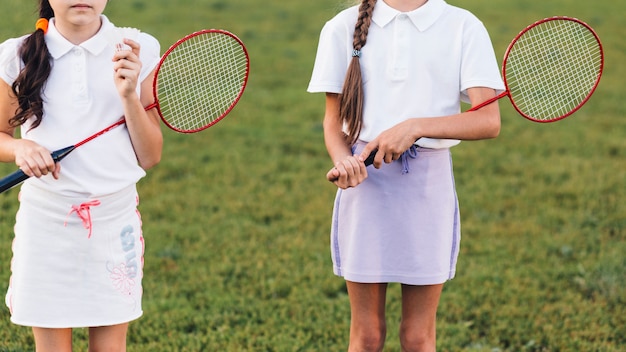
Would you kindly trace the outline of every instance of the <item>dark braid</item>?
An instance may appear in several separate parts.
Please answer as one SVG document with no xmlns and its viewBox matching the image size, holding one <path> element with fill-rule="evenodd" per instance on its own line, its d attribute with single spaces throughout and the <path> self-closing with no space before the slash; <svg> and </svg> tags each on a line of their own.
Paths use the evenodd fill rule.
<svg viewBox="0 0 626 352">
<path fill-rule="evenodd" d="M 18 52 L 24 64 L 23 68 L 15 81 L 12 85 L 12 89 L 18 100 L 18 108 L 15 116 L 11 118 L 9 122 L 13 126 L 19 126 L 25 123 L 31 117 L 35 115 L 36 119 L 32 125 L 32 129 L 40 125 L 43 115 L 43 89 L 52 69 L 51 56 L 45 43 L 44 30 L 38 29 L 28 37 L 24 41 Z M 51 19 L 54 14 L 48 0 L 39 0 L 39 12 L 40 18 Z"/>
<path fill-rule="evenodd" d="M 361 50 L 366 43 L 369 29 L 376 0 L 363 0 L 359 8 L 359 12 L 354 34 L 353 49 L 353 57 L 347 71 L 343 89 L 340 99 L 340 117 L 342 122 L 347 125 L 348 131 L 347 137 L 350 144 L 354 144 L 358 139 L 362 126 L 362 121 L 364 98 L 362 76 L 360 61 Z"/>
</svg>

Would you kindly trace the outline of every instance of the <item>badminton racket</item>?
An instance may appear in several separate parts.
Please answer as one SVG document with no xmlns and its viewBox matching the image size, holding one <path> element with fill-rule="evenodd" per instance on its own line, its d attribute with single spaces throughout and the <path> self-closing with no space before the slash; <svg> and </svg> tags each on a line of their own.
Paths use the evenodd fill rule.
<svg viewBox="0 0 626 352">
<path fill-rule="evenodd" d="M 221 120 L 235 107 L 243 93 L 247 83 L 249 72 L 249 57 L 243 42 L 236 36 L 228 31 L 216 29 L 209 29 L 192 33 L 179 40 L 165 52 L 156 68 L 153 84 L 154 103 L 144 108 L 148 110 L 156 108 L 161 119 L 170 129 L 182 133 L 193 133 L 201 131 L 212 126 Z M 123 116 L 120 120 L 76 144 L 51 152 L 53 160 L 59 162 L 78 147 L 125 123 Z M 23 171 L 19 170 L 0 180 L 0 194 L 29 178 Z"/>
<path fill-rule="evenodd" d="M 601 42 L 597 34 L 589 25 L 578 19 L 564 16 L 557 16 L 543 19 L 528 26 L 517 35 L 508 46 L 503 60 L 502 73 L 506 91 L 468 110 L 475 111 L 504 97 L 508 97 L 517 112 L 530 121 L 544 123 L 553 122 L 566 118 L 581 108 L 590 98 L 598 86 L 604 66 L 604 56 Z M 372 164 L 377 151 L 373 151 L 365 161 L 366 166 Z"/>
</svg>

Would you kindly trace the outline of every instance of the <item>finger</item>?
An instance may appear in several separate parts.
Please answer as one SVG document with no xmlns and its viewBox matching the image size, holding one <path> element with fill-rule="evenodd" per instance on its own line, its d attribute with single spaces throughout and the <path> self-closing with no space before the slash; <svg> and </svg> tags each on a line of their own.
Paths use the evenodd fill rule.
<svg viewBox="0 0 626 352">
<path fill-rule="evenodd" d="M 142 67 L 136 56 L 132 55 L 128 55 L 120 54 L 113 57 L 114 64 L 113 69 L 117 70 L 121 68 L 126 68 L 134 70 L 138 70 Z"/>
<path fill-rule="evenodd" d="M 359 164 L 359 174 L 361 178 L 363 178 L 367 177 L 367 166 L 369 165 L 363 162 Z M 375 151 L 374 154 L 375 156 Z M 373 158 L 372 159 L 373 161 Z"/>
<path fill-rule="evenodd" d="M 49 160 L 46 160 L 46 169 L 45 173 L 46 175 L 49 173 L 54 173 L 58 166 L 58 162 L 57 164 L 50 156 Z"/>
<path fill-rule="evenodd" d="M 133 52 L 129 50 L 117 51 L 112 58 L 112 60 L 115 64 L 114 65 L 114 69 L 118 69 L 121 67 L 135 69 L 141 69 L 141 62 L 138 55 Z"/>
<path fill-rule="evenodd" d="M 355 159 L 354 157 L 350 157 L 342 161 L 335 163 L 335 167 L 329 171 L 329 175 L 331 172 L 333 177 L 328 180 L 335 183 L 339 186 L 346 183 L 348 179 L 353 172 L 354 166 L 350 159 Z M 353 163 L 357 164 L 360 162 L 356 161 Z"/>
<path fill-rule="evenodd" d="M 385 160 L 387 154 L 383 151 L 381 149 L 377 149 L 374 156 L 372 165 L 377 169 L 379 169 L 382 165 Z"/>
<path fill-rule="evenodd" d="M 346 170 L 347 173 L 350 178 L 358 177 L 360 173 L 361 169 L 364 165 L 359 156 L 351 156 L 345 160 L 343 165 Z"/>
<path fill-rule="evenodd" d="M 131 79 L 136 77 L 135 71 L 131 70 L 133 69 L 124 68 L 120 68 L 115 71 L 115 76 L 118 78 L 127 79 Z"/>
<path fill-rule="evenodd" d="M 367 144 L 361 152 L 359 156 L 360 160 L 364 162 L 374 154 L 378 150 L 379 144 L 377 139 L 375 139 Z"/>
<path fill-rule="evenodd" d="M 60 163 L 56 163 L 55 166 L 54 171 L 53 169 L 52 174 L 54 178 L 55 179 L 59 179 L 60 171 L 61 168 Z"/>
<path fill-rule="evenodd" d="M 394 161 L 394 154 L 390 153 L 386 153 L 388 154 L 385 154 L 384 159 L 383 157 L 384 162 L 388 164 Z"/>
<path fill-rule="evenodd" d="M 42 154 L 38 154 L 33 157 L 33 160 L 31 164 L 29 164 L 33 170 L 36 176 L 39 177 L 48 174 L 49 168 L 48 161 L 52 164 L 54 163 L 51 158 L 48 154 L 40 155 Z"/>
<path fill-rule="evenodd" d="M 41 169 L 35 164 L 27 162 L 25 162 L 20 165 L 20 168 L 24 173 L 30 177 L 41 177 L 42 175 Z"/>
<path fill-rule="evenodd" d="M 335 182 L 339 179 L 340 173 L 337 169 L 338 168 L 334 167 L 328 171 L 326 175 L 327 180 L 331 182 Z"/>
<path fill-rule="evenodd" d="M 372 165 L 374 161 L 374 159 L 378 150 L 379 149 L 374 149 L 363 161 L 364 165 L 367 166 Z M 362 159 L 363 155 L 362 153 L 359 157 Z"/>
<path fill-rule="evenodd" d="M 126 38 L 124 38 L 124 43 L 129 46 L 131 47 L 131 50 L 138 58 L 140 54 L 140 44 L 137 42 L 133 40 Z"/>
</svg>

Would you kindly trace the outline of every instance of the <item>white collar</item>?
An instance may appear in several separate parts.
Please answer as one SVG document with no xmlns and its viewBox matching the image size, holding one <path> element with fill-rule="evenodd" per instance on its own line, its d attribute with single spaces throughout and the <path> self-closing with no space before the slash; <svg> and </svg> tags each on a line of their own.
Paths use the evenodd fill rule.
<svg viewBox="0 0 626 352">
<path fill-rule="evenodd" d="M 106 31 L 110 29 L 113 25 L 105 15 L 100 15 L 102 24 L 100 30 L 93 37 L 78 45 L 76 45 L 70 42 L 59 33 L 55 26 L 55 20 L 53 17 L 49 22 L 49 27 L 45 37 L 46 43 L 51 56 L 56 60 L 66 54 L 75 47 L 78 46 L 86 50 L 94 55 L 98 55 L 108 46 L 108 42 L 103 34 Z"/>
<path fill-rule="evenodd" d="M 445 0 L 428 0 L 425 4 L 415 10 L 405 13 L 409 18 L 413 24 L 418 30 L 423 31 L 427 30 L 440 16 L 444 12 L 446 4 Z M 402 13 L 385 3 L 384 0 L 378 0 L 376 3 L 373 14 L 372 21 L 382 28 L 388 24 L 398 15 Z"/>
</svg>

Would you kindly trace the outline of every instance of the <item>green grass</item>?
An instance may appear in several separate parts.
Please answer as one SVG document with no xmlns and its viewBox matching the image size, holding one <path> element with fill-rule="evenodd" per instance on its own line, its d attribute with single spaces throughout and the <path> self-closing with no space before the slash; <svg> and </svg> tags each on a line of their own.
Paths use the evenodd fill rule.
<svg viewBox="0 0 626 352">
<path fill-rule="evenodd" d="M 139 184 L 146 242 L 144 289 L 144 317 L 130 325 L 128 351 L 345 351 L 349 325 L 349 304 L 343 281 L 332 274 L 328 244 L 328 232 L 334 187 L 323 179 L 329 164 L 322 138 L 323 95 L 306 94 L 321 25 L 348 2 L 341 0 L 294 1 L 214 0 L 111 0 L 105 13 L 119 26 L 135 26 L 158 37 L 164 49 L 184 34 L 204 28 L 225 28 L 237 34 L 247 44 L 252 62 L 250 82 L 241 102 L 222 123 L 196 135 L 179 135 L 164 128 L 166 143 L 162 162 Z M 582 2 L 578 0 L 527 1 L 449 0 L 478 14 L 489 30 L 500 59 L 513 36 L 532 21 L 555 15 L 580 17 L 594 27 L 602 39 L 606 52 L 606 68 L 598 91 L 584 108 L 573 116 L 555 124 L 536 124 L 519 117 L 505 100 L 501 102 L 503 129 L 497 140 L 463 143 L 453 151 L 463 222 L 463 239 L 457 277 L 446 285 L 439 309 L 438 342 L 439 351 L 621 351 L 626 349 L 626 216 L 625 193 L 626 129 L 623 78 L 626 53 L 624 17 L 625 3 L 608 0 Z M 17 190 L 0 195 L 0 293 L 8 284 L 13 222 L 17 204 Z M 33 30 L 35 1 L 4 0 L 0 38 L 14 37 Z M 8 311 L 3 305 L 0 309 L 0 351 L 33 351 L 30 329 L 10 324 Z M 389 330 L 386 351 L 399 351 L 396 326 L 399 319 L 399 287 L 391 284 L 388 301 Z M 85 330 L 76 330 L 76 351 L 86 350 Z M 0 175 L 14 170 L 14 165 L 0 165 Z"/>
</svg>

